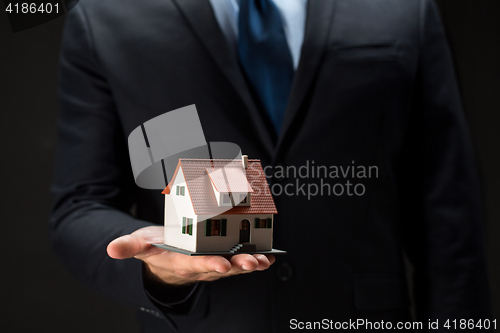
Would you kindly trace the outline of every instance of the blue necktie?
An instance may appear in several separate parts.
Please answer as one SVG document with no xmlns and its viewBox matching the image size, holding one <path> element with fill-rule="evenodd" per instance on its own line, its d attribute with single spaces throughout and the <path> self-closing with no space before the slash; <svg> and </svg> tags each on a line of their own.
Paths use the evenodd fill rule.
<svg viewBox="0 0 500 333">
<path fill-rule="evenodd" d="M 239 19 L 238 54 L 240 63 L 247 78 L 265 110 L 268 114 L 278 135 L 282 124 L 294 74 L 292 57 L 287 43 L 279 10 L 271 0 L 240 0 Z"/>
</svg>

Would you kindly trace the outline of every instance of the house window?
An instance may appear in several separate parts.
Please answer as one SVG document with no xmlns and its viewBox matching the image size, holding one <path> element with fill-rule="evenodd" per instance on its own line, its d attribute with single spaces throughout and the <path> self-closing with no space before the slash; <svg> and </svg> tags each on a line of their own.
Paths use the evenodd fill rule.
<svg viewBox="0 0 500 333">
<path fill-rule="evenodd" d="M 176 195 L 179 195 L 184 196 L 185 194 L 185 186 L 177 186 L 176 189 Z"/>
<path fill-rule="evenodd" d="M 193 231 L 193 219 L 191 218 L 182 217 L 182 234 L 187 234 L 192 235 Z"/>
<path fill-rule="evenodd" d="M 260 218 L 256 218 L 255 221 L 255 228 L 272 228 L 272 219 L 270 218 L 264 219 Z"/>
<path fill-rule="evenodd" d="M 189 218 L 187 220 L 187 228 L 186 233 L 190 235 L 194 234 L 193 233 L 193 219 Z"/>
<path fill-rule="evenodd" d="M 245 204 L 247 203 L 247 195 L 245 194 L 241 194 L 240 197 L 240 203 Z"/>
<path fill-rule="evenodd" d="M 226 236 L 227 230 L 227 219 L 218 219 L 210 220 L 212 219 L 207 219 L 206 221 L 206 225 L 205 236 Z"/>
<path fill-rule="evenodd" d="M 229 204 L 231 202 L 230 198 L 230 194 L 228 193 L 223 193 L 222 196 L 222 203 L 227 204 Z"/>
<path fill-rule="evenodd" d="M 211 236 L 219 236 L 220 234 L 220 220 L 212 220 L 211 227 Z"/>
</svg>

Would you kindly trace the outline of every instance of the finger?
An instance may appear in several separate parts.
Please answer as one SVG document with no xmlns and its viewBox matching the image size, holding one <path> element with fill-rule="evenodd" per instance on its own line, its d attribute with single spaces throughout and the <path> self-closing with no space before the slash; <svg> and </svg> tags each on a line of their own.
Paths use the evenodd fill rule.
<svg viewBox="0 0 500 333">
<path fill-rule="evenodd" d="M 264 270 L 269 268 L 271 264 L 269 260 L 265 255 L 261 254 L 256 254 L 253 256 L 257 259 L 258 263 L 256 270 Z"/>
<path fill-rule="evenodd" d="M 259 263 L 257 259 L 252 255 L 248 254 L 240 254 L 232 257 L 230 261 L 233 267 L 233 269 L 237 270 L 248 271 L 253 271 L 258 267 Z"/>
<path fill-rule="evenodd" d="M 206 273 L 213 272 L 222 273 L 226 273 L 230 271 L 232 267 L 231 263 L 228 260 L 221 256 L 201 256 L 197 257 L 193 257 L 189 258 L 191 260 L 183 261 L 186 264 L 187 268 L 193 272 L 200 273 Z"/>
<path fill-rule="evenodd" d="M 159 255 L 149 257 L 144 259 L 148 264 L 153 266 L 158 270 L 162 270 L 183 278 L 194 279 L 208 273 L 213 273 L 216 275 L 227 273 L 231 270 L 232 267 L 230 262 L 226 259 L 220 256 L 189 256 L 174 252 L 166 252 Z"/>
<path fill-rule="evenodd" d="M 254 271 L 252 265 L 255 265 L 255 261 L 249 257 L 250 255 L 243 254 L 238 256 L 228 257 L 211 256 L 201 257 L 190 257 L 196 260 L 190 261 L 191 270 L 187 270 L 185 265 L 183 269 L 179 268 L 176 271 L 176 275 L 184 279 L 203 281 L 214 281 L 221 278 L 233 276 L 241 274 L 250 273 Z M 257 263 L 255 270 L 266 270 L 275 260 L 274 256 L 271 255 L 267 256 L 260 254 L 253 255 Z M 224 270 L 218 269 L 219 272 L 213 271 L 206 271 L 221 263 L 224 265 Z M 240 267 L 246 264 L 249 264 L 251 270 L 245 270 Z M 169 256 L 177 256 L 180 254 L 170 253 Z M 231 264 L 227 259 L 232 260 Z M 186 256 L 180 255 L 181 258 Z"/>
</svg>

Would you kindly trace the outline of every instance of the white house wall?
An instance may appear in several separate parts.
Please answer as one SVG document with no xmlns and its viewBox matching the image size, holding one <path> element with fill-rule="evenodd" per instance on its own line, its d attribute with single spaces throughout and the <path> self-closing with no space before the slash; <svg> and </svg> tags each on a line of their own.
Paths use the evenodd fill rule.
<svg viewBox="0 0 500 333">
<path fill-rule="evenodd" d="M 269 218 L 273 219 L 273 214 L 242 214 L 240 215 L 220 215 L 215 217 L 205 216 L 201 215 L 197 217 L 197 221 L 195 231 L 197 228 L 197 241 L 196 252 L 216 251 L 228 251 L 234 246 L 239 243 L 240 229 L 240 224 L 242 220 L 247 219 L 250 223 L 250 243 L 255 244 L 257 252 L 258 251 L 272 250 L 273 228 L 255 228 L 255 218 L 260 218 L 265 219 Z M 205 236 L 206 220 L 207 218 L 214 219 L 226 219 L 227 223 L 226 236 Z"/>
<path fill-rule="evenodd" d="M 192 251 L 196 251 L 196 246 L 197 232 L 196 223 L 197 219 L 192 204 L 181 167 L 180 166 L 169 194 L 165 195 L 165 244 Z M 193 219 L 193 235 L 186 234 L 182 234 L 182 218 L 184 217 Z M 176 195 L 176 186 L 185 186 L 185 196 Z"/>
</svg>

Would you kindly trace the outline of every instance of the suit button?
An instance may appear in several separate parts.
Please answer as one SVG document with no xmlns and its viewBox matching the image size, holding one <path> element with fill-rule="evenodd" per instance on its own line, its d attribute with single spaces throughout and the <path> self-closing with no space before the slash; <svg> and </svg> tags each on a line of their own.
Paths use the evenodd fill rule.
<svg viewBox="0 0 500 333">
<path fill-rule="evenodd" d="M 275 271 L 276 275 L 279 280 L 284 282 L 289 281 L 293 274 L 293 270 L 291 266 L 291 265 L 285 262 L 285 263 L 280 264 L 276 269 Z"/>
</svg>

